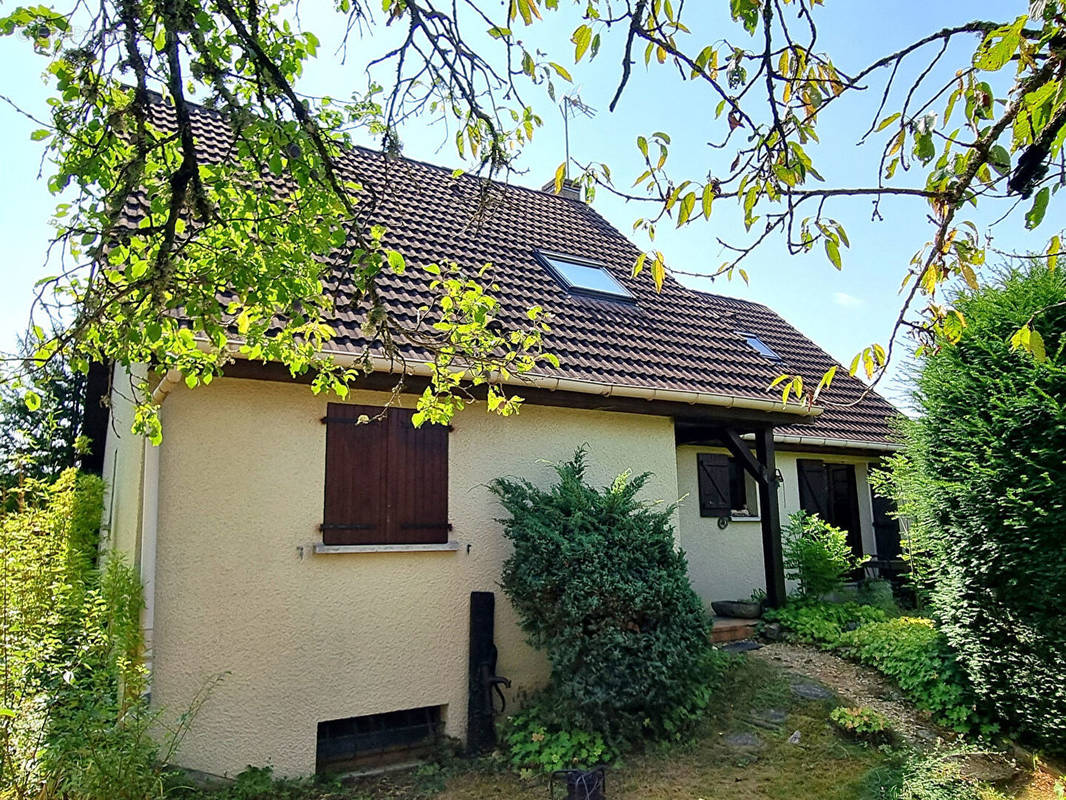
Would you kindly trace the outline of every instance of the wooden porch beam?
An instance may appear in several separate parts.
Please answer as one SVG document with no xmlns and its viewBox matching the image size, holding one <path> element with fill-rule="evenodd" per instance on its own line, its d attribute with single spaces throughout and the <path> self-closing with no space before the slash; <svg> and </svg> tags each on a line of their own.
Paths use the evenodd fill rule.
<svg viewBox="0 0 1066 800">
<path fill-rule="evenodd" d="M 722 441 L 733 456 L 740 461 L 746 470 L 756 481 L 761 488 L 774 479 L 773 473 L 767 473 L 765 467 L 752 453 L 749 447 L 739 436 L 733 428 L 723 428 L 721 432 Z"/>
<path fill-rule="evenodd" d="M 766 429 L 755 432 L 756 458 L 770 480 L 759 483 L 759 499 L 767 598 L 767 604 L 776 609 L 785 603 L 787 593 L 784 574 L 776 468 L 773 429 Z"/>
</svg>

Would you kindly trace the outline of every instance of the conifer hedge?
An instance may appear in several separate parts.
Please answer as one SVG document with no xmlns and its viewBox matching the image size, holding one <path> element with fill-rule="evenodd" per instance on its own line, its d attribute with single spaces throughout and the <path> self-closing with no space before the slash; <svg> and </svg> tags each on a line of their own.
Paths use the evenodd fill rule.
<svg viewBox="0 0 1066 800">
<path fill-rule="evenodd" d="M 710 700 L 716 660 L 708 638 L 708 618 L 689 582 L 684 554 L 676 549 L 671 522 L 674 506 L 643 503 L 637 496 L 650 475 L 621 476 L 610 486 L 599 490 L 585 483 L 585 451 L 581 448 L 571 461 L 556 466 L 559 482 L 545 490 L 524 480 L 499 478 L 490 485 L 511 517 L 501 521 L 515 551 L 505 563 L 501 582 L 534 646 L 546 650 L 552 665 L 550 696 L 553 716 L 564 725 L 602 735 L 610 747 L 627 748 L 643 738 L 674 738 L 701 714 Z"/>
<path fill-rule="evenodd" d="M 1042 266 L 1007 272 L 993 286 L 960 296 L 955 304 L 967 322 L 958 344 L 943 342 L 924 356 L 917 377 L 915 399 L 922 416 L 906 429 L 909 440 L 901 466 L 921 472 L 922 500 L 938 536 L 933 603 L 943 629 L 986 712 L 998 717 L 1008 731 L 1057 752 L 1066 752 L 1066 350 L 1066 275 Z M 1033 353 L 1012 349 L 1013 334 L 1029 322 L 1044 344 Z"/>
</svg>

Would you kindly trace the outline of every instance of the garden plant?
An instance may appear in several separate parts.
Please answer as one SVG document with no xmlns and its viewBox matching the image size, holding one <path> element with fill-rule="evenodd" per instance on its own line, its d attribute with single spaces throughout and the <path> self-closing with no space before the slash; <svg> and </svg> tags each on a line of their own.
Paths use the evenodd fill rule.
<svg viewBox="0 0 1066 800">
<path fill-rule="evenodd" d="M 797 581 L 799 594 L 803 597 L 821 597 L 839 590 L 851 574 L 865 562 L 866 558 L 856 558 L 847 540 L 847 533 L 823 520 L 820 516 L 798 511 L 791 514 L 783 531 L 783 553 L 786 578 Z"/>
<path fill-rule="evenodd" d="M 168 773 L 166 766 L 197 708 L 193 707 L 168 730 L 157 713 L 148 710 L 140 614 L 143 603 L 141 584 L 134 571 L 115 554 L 100 555 L 98 533 L 102 513 L 103 481 L 68 468 L 53 484 L 29 479 L 11 491 L 0 521 L 0 712 L 0 799 L 15 800 L 149 800 L 166 794 Z"/>
<path fill-rule="evenodd" d="M 515 550 L 504 566 L 501 585 L 515 608 L 532 645 L 545 650 L 551 662 L 551 681 L 544 694 L 520 713 L 513 730 L 539 736 L 545 748 L 558 748 L 562 734 L 572 745 L 598 757 L 651 740 L 678 738 L 700 718 L 711 698 L 720 659 L 709 643 L 709 623 L 702 604 L 689 583 L 685 557 L 676 548 L 671 522 L 674 506 L 647 502 L 639 496 L 650 475 L 621 475 L 608 487 L 596 489 L 586 482 L 586 452 L 581 448 L 570 461 L 555 466 L 558 482 L 544 490 L 525 480 L 499 478 L 491 486 L 509 515 L 502 524 Z M 559 766 L 571 766 L 569 753 L 559 752 Z"/>
<path fill-rule="evenodd" d="M 931 603 L 936 619 L 982 709 L 999 719 L 1007 731 L 1055 752 L 1066 752 L 1066 549 L 1066 510 L 1062 488 L 1066 483 L 1066 353 L 1066 277 L 1055 265 L 1036 262 L 1002 271 L 996 283 L 980 290 L 962 292 L 954 301 L 967 324 L 957 344 L 941 341 L 924 352 L 916 378 L 915 402 L 921 415 L 906 427 L 906 450 L 892 462 L 886 485 L 905 509 L 918 509 L 932 577 Z"/>
</svg>

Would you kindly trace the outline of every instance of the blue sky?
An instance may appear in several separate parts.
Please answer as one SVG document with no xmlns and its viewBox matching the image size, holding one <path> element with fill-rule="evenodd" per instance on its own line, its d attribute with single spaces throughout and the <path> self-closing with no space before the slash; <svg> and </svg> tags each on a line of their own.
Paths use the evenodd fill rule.
<svg viewBox="0 0 1066 800">
<path fill-rule="evenodd" d="M 845 364 L 865 344 L 885 340 L 898 311 L 898 288 L 910 258 L 930 237 L 926 206 L 919 200 L 889 199 L 881 205 L 883 221 L 871 223 L 869 200 L 839 201 L 827 211 L 845 224 L 851 241 L 840 273 L 819 252 L 803 257 L 790 256 L 781 241 L 770 241 L 748 260 L 749 286 L 738 280 L 681 279 L 692 286 L 751 299 L 771 306 Z M 713 123 L 714 101 L 702 87 L 678 81 L 676 70 L 654 64 L 650 71 L 638 64 L 616 113 L 606 112 L 618 78 L 620 38 L 591 63 L 571 70 L 584 102 L 599 110 L 595 117 L 571 122 L 571 152 L 577 160 L 610 163 L 620 186 L 628 186 L 637 173 L 635 136 L 665 129 L 675 139 L 671 158 L 676 170 L 698 178 L 717 165 L 719 174 L 726 168 L 705 144 L 722 130 Z M 9 350 L 25 326 L 34 282 L 43 275 L 53 200 L 38 173 L 42 149 L 28 137 L 37 126 L 0 102 L 0 226 L 2 291 L 0 295 L 0 348 Z M 874 59 L 939 28 L 979 18 L 1008 20 L 1024 12 L 1028 3 L 1016 0 L 929 3 L 910 0 L 882 3 L 830 0 L 820 12 L 819 46 L 845 71 L 855 71 Z M 855 142 L 870 120 L 879 98 L 873 89 L 832 109 L 821 118 L 821 144 L 814 152 L 816 163 L 830 185 L 867 186 L 875 183 L 880 144 L 859 148 Z M 688 272 L 712 272 L 726 258 L 716 237 L 744 242 L 742 219 L 733 204 L 717 203 L 711 220 L 676 230 L 664 223 L 654 245 L 664 251 L 669 264 Z M 301 21 L 324 41 L 317 61 L 308 70 L 304 90 L 341 96 L 366 84 L 363 64 L 384 49 L 395 31 L 353 47 L 348 63 L 341 64 L 329 35 L 338 25 L 303 5 Z M 40 74 L 45 63 L 20 42 L 0 40 L 0 92 L 32 112 L 44 116 L 46 88 Z M 550 179 L 563 157 L 562 120 L 545 95 L 532 87 L 526 97 L 542 110 L 545 124 L 521 158 L 515 182 L 537 187 Z M 405 155 L 454 167 L 464 166 L 446 132 L 424 120 L 407 125 L 401 134 Z M 525 36 L 569 68 L 573 51 L 567 40 L 578 21 L 574 13 L 558 13 Z M 740 29 L 728 22 L 726 0 L 688 5 L 690 28 L 709 41 L 722 37 L 747 38 Z M 1006 222 L 996 230 L 996 245 L 1004 249 L 1038 249 L 1045 242 L 1061 209 L 1052 206 L 1043 230 L 1026 235 L 1019 222 Z M 594 206 L 624 233 L 645 210 L 600 192 Z M 970 38 L 953 46 L 933 77 L 948 80 L 975 44 Z M 897 367 L 883 389 L 891 399 L 902 400 L 903 386 Z M 1006 206 L 971 216 L 979 224 L 994 220 Z M 900 74 L 900 82 L 926 63 L 920 56 Z M 921 185 L 922 174 L 916 171 L 897 182 L 901 185 Z M 640 247 L 648 241 L 634 237 Z"/>
</svg>

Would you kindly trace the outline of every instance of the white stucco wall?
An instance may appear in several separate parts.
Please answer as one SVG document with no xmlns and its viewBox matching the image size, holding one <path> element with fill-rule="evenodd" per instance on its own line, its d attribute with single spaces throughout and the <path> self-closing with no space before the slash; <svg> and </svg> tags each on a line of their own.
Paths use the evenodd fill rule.
<svg viewBox="0 0 1066 800">
<path fill-rule="evenodd" d="M 719 529 L 717 518 L 704 518 L 699 515 L 697 454 L 703 452 L 728 453 L 725 449 L 684 445 L 676 449 L 679 495 L 683 498 L 679 512 L 681 545 L 687 556 L 692 584 L 709 610 L 711 601 L 748 598 L 755 588 L 766 588 L 760 522 L 756 520 L 732 520 L 725 530 Z M 782 525 L 787 522 L 787 516 L 800 508 L 796 460 L 804 458 L 818 459 L 828 463 L 854 464 L 864 553 L 875 553 L 871 496 L 867 474 L 870 461 L 868 457 L 780 451 L 776 455 L 777 466 L 784 480 L 779 492 Z"/>
<path fill-rule="evenodd" d="M 554 476 L 546 462 L 567 459 L 582 442 L 590 446 L 591 480 L 604 485 L 623 468 L 656 473 L 644 492 L 647 498 L 674 501 L 678 485 L 672 420 L 660 417 L 529 406 L 505 421 L 474 407 L 456 418 L 449 442 L 449 509 L 454 539 L 471 548 L 453 552 L 311 555 L 311 547 L 319 538 L 323 496 L 326 397 L 315 397 L 305 386 L 226 378 L 192 391 L 179 387 L 163 407 L 164 442 L 161 447 L 153 702 L 171 714 L 182 712 L 212 674 L 229 673 L 202 707 L 176 760 L 184 766 L 214 774 L 234 774 L 248 765 L 272 764 L 281 775 L 306 774 L 314 770 L 317 722 L 428 705 L 446 705 L 446 732 L 462 737 L 466 725 L 469 592 L 479 590 L 497 592 L 496 642 L 500 652 L 499 673 L 514 679 L 514 692 L 538 686 L 547 675 L 546 661 L 528 646 L 496 581 L 509 549 L 496 519 L 503 512 L 485 485 L 499 475 L 521 475 L 546 486 Z M 385 395 L 359 392 L 351 402 L 379 404 Z"/>
</svg>

